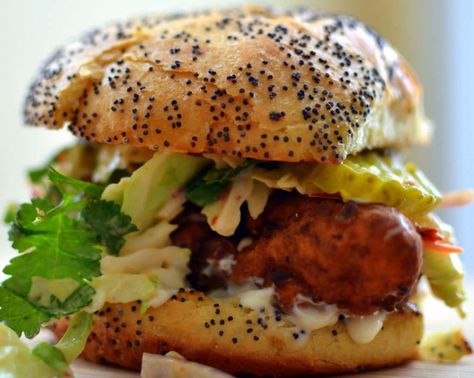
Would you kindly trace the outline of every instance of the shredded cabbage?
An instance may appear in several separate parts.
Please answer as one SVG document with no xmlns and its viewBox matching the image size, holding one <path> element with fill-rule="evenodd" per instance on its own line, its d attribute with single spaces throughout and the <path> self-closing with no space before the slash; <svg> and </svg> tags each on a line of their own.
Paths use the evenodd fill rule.
<svg viewBox="0 0 474 378">
<path fill-rule="evenodd" d="M 178 226 L 165 222 L 161 222 L 141 232 L 135 232 L 125 236 L 125 243 L 120 252 L 120 256 L 125 256 L 143 249 L 150 248 L 162 248 L 171 244 L 170 235 Z"/>
<path fill-rule="evenodd" d="M 253 180 L 253 187 L 249 197 L 247 199 L 247 203 L 249 212 L 252 218 L 255 219 L 263 212 L 270 194 L 271 190 L 270 188 L 260 182 Z"/>
<path fill-rule="evenodd" d="M 138 274 L 110 273 L 94 278 L 92 282 L 92 286 L 96 291 L 91 304 L 86 310 L 92 313 L 102 308 L 105 303 L 127 303 L 139 300 L 146 301 L 154 297 L 158 286 L 157 278 L 152 275 Z"/>
<path fill-rule="evenodd" d="M 159 220 L 171 221 L 172 220 L 183 211 L 186 200 L 185 192 L 181 190 L 182 191 L 175 191 L 172 195 L 164 205 L 158 210 L 155 217 Z"/>
<path fill-rule="evenodd" d="M 70 278 L 54 279 L 49 279 L 42 277 L 36 276 L 32 278 L 32 285 L 28 297 L 32 302 L 44 307 L 50 306 L 53 298 L 63 303 L 80 285 L 76 280 Z"/>
<path fill-rule="evenodd" d="M 117 184 L 108 185 L 103 194 L 103 198 L 119 203 L 122 207 L 122 211 L 132 217 L 133 222 L 140 230 L 144 230 L 152 224 L 155 218 L 157 211 L 171 198 L 173 194 L 179 190 L 209 162 L 206 159 L 199 157 L 183 154 L 175 153 L 156 153 L 153 157 L 131 175 L 130 177 L 124 178 Z"/>
<path fill-rule="evenodd" d="M 132 233 L 125 237 L 126 242 L 120 251 L 119 256 L 104 255 L 101 260 L 101 276 L 93 279 L 91 285 L 95 291 L 92 302 L 88 307 L 86 311 L 93 312 L 99 309 L 106 303 L 126 303 L 139 300 L 149 302 L 153 305 L 160 305 L 180 288 L 187 286 L 186 277 L 189 272 L 188 265 L 191 251 L 171 245 L 170 235 L 178 226 L 163 221 L 145 230 Z M 43 292 L 43 296 L 47 296 L 51 290 Z M 165 299 L 157 302 L 156 297 L 161 297 Z"/>
<path fill-rule="evenodd" d="M 66 332 L 56 345 L 54 345 L 44 342 L 39 344 L 31 350 L 27 345 L 22 342 L 15 332 L 0 322 L 0 377 L 14 378 L 19 377 L 28 377 L 47 378 L 69 376 L 71 375 L 69 364 L 73 362 L 80 354 L 83 350 L 90 332 L 92 321 L 92 315 L 81 311 L 75 314 Z"/>
<path fill-rule="evenodd" d="M 10 378 L 25 377 L 48 378 L 53 377 L 56 375 L 55 371 L 40 358 L 32 354 L 28 346 L 22 342 L 15 332 L 0 322 L 0 376 L 3 378 Z"/>
<path fill-rule="evenodd" d="M 216 232 L 224 236 L 232 236 L 234 233 L 240 222 L 241 216 L 240 207 L 245 202 L 252 192 L 253 182 L 251 178 L 245 173 L 243 174 L 247 177 L 237 176 L 231 185 L 231 188 L 217 201 L 204 206 L 202 212 L 207 218 L 209 226 Z"/>
<path fill-rule="evenodd" d="M 252 169 L 249 169 L 242 172 L 233 179 L 229 189 L 216 201 L 204 206 L 202 210 L 202 214 L 206 215 L 209 226 L 216 232 L 224 236 L 232 236 L 240 223 L 241 217 L 241 213 L 240 209 L 243 203 L 247 201 L 250 214 L 254 220 L 263 212 L 271 190 L 265 185 L 252 179 L 251 175 Z"/>
<path fill-rule="evenodd" d="M 100 290 L 94 297 L 93 309 L 97 308 L 98 304 L 106 302 L 115 303 L 124 303 L 139 299 L 148 303 L 152 306 L 160 306 L 180 288 L 187 287 L 186 277 L 189 273 L 188 266 L 191 254 L 190 250 L 173 246 L 168 246 L 161 248 L 144 248 L 119 257 L 111 256 L 105 256 L 101 261 L 101 269 L 104 275 L 99 278 L 110 283 L 111 287 L 118 280 L 123 280 L 124 286 L 118 294 L 127 297 L 111 297 L 108 291 L 104 291 L 104 300 L 100 295 Z M 140 241 L 138 238 L 135 243 L 145 245 L 149 240 Z M 150 282 L 155 284 L 152 289 Z M 130 280 L 131 284 L 126 282 Z"/>
<path fill-rule="evenodd" d="M 189 272 L 188 264 L 191 252 L 190 250 L 173 246 L 169 246 L 162 248 L 146 248 L 125 256 L 104 256 L 101 261 L 101 269 L 104 275 L 115 273 L 142 274 L 154 274 L 158 276 L 161 284 L 166 284 L 160 274 L 168 270 L 176 273 L 179 277 L 173 281 L 173 286 L 178 288 L 183 287 L 185 283 L 184 278 Z"/>
</svg>

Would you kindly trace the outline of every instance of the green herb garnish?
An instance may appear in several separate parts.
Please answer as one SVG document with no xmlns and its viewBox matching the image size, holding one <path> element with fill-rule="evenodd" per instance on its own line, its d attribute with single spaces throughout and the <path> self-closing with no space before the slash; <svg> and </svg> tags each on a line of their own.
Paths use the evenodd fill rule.
<svg viewBox="0 0 474 378">
<path fill-rule="evenodd" d="M 256 164 L 256 161 L 246 160 L 243 164 L 235 168 L 218 169 L 212 168 L 204 171 L 188 184 L 186 188 L 186 196 L 189 201 L 201 207 L 218 200 L 220 195 L 228 188 L 234 178 L 245 169 L 252 167 Z"/>
<path fill-rule="evenodd" d="M 131 223 L 131 218 L 120 211 L 120 206 L 112 202 L 101 200 L 102 186 L 66 177 L 49 167 L 48 177 L 52 185 L 61 195 L 61 202 L 56 205 L 43 198 L 34 199 L 29 203 L 21 205 L 11 226 L 9 234 L 13 247 L 21 254 L 11 260 L 3 272 L 10 276 L 0 287 L 0 321 L 4 322 L 19 335 L 24 334 L 28 337 L 32 337 L 38 333 L 42 324 L 54 318 L 79 311 L 91 302 L 95 290 L 89 285 L 92 278 L 100 275 L 100 262 L 102 250 L 116 255 L 124 243 L 123 236 L 138 229 Z"/>
</svg>

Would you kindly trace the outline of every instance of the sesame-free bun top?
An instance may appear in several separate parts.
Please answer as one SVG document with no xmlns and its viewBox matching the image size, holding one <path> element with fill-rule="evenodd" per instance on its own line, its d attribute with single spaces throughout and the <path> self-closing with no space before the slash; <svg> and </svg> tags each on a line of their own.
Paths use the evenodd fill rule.
<svg viewBox="0 0 474 378">
<path fill-rule="evenodd" d="M 167 150 L 190 153 L 210 153 L 265 160 L 288 161 L 336 162 L 344 160 L 347 155 L 374 148 L 393 148 L 427 142 L 430 132 L 422 111 L 420 88 L 412 72 L 400 55 L 369 27 L 349 17 L 313 11 L 302 11 L 278 14 L 266 9 L 252 7 L 240 9 L 197 14 L 137 19 L 95 30 L 57 51 L 41 70 L 31 87 L 25 106 L 25 119 L 28 124 L 59 128 L 66 126 L 77 135 L 88 140 L 104 143 L 144 146 L 158 151 Z"/>
</svg>

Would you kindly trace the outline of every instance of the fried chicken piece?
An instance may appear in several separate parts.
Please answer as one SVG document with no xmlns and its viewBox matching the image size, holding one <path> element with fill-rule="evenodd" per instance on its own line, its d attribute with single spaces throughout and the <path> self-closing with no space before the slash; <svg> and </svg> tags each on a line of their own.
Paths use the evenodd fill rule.
<svg viewBox="0 0 474 378">
<path fill-rule="evenodd" d="M 264 286 L 275 286 L 281 310 L 287 311 L 292 307 L 296 296 L 301 294 L 314 300 L 334 304 L 355 314 L 370 314 L 380 309 L 391 311 L 407 301 L 416 284 L 421 271 L 422 257 L 422 245 L 421 238 L 410 221 L 394 208 L 372 204 L 343 203 L 339 200 L 312 198 L 295 193 L 274 192 L 263 214 L 254 221 L 244 209 L 242 222 L 237 234 L 230 238 L 223 237 L 212 231 L 197 207 L 190 206 L 176 221 L 180 227 L 171 236 L 174 244 L 192 249 L 190 280 L 194 288 L 206 291 L 226 287 L 228 281 L 240 284 L 256 278 L 264 278 Z M 237 252 L 238 240 L 249 235 L 255 241 L 249 246 Z M 229 265 L 219 263 L 235 256 L 235 262 L 230 273 Z"/>
<path fill-rule="evenodd" d="M 193 288 L 204 291 L 208 291 L 220 288 L 225 288 L 228 277 L 229 270 L 225 269 L 225 265 L 219 263 L 225 259 L 233 259 L 237 251 L 235 241 L 217 234 L 208 226 L 205 216 L 199 213 L 199 209 L 193 206 L 189 206 L 184 213 L 179 216 L 176 220 L 180 227 L 170 236 L 175 246 L 188 248 L 192 251 L 190 263 L 191 271 L 189 278 Z"/>
<path fill-rule="evenodd" d="M 254 277 L 264 278 L 265 286 L 275 285 L 282 310 L 289 310 L 297 294 L 303 294 L 316 302 L 321 301 L 338 306 L 355 314 L 370 314 L 381 309 L 390 311 L 407 301 L 419 278 L 422 262 L 422 241 L 412 223 L 394 208 L 372 204 L 343 203 L 337 200 L 312 198 L 294 193 L 276 192 L 258 221 L 252 223 L 252 234 L 260 234 L 253 244 L 237 254 L 230 280 L 238 284 L 243 283 Z"/>
</svg>

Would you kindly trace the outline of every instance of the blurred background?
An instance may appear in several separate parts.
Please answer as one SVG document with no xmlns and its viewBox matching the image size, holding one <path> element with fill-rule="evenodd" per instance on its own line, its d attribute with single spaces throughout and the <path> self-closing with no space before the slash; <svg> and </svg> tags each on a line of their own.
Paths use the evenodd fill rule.
<svg viewBox="0 0 474 378">
<path fill-rule="evenodd" d="M 434 142 L 430 147 L 410 152 L 410 157 L 417 162 L 443 192 L 474 186 L 474 121 L 472 115 L 474 108 L 473 42 L 474 34 L 474 0 L 363 0 L 261 1 L 255 0 L 250 3 L 284 6 L 308 6 L 351 14 L 369 24 L 397 47 L 412 65 L 424 86 L 426 112 L 437 127 Z M 26 169 L 43 163 L 50 154 L 73 139 L 64 131 L 52 131 L 23 127 L 21 115 L 22 102 L 30 82 L 39 66 L 56 47 L 85 30 L 105 22 L 117 20 L 133 15 L 200 8 L 226 7 L 251 2 L 241 1 L 212 1 L 90 0 L 73 1 L 53 0 L 32 1 L 20 0 L 0 0 L 0 45 L 2 49 L 0 61 L 0 126 L 2 131 L 0 142 L 0 204 L 2 208 L 10 201 L 26 201 L 29 197 L 25 176 Z M 474 206 L 464 208 L 446 210 L 440 215 L 456 228 L 459 243 L 467 250 L 463 255 L 468 271 L 474 278 Z M 10 250 L 6 235 L 6 228 L 2 225 L 0 229 L 0 265 L 4 266 Z"/>
</svg>

